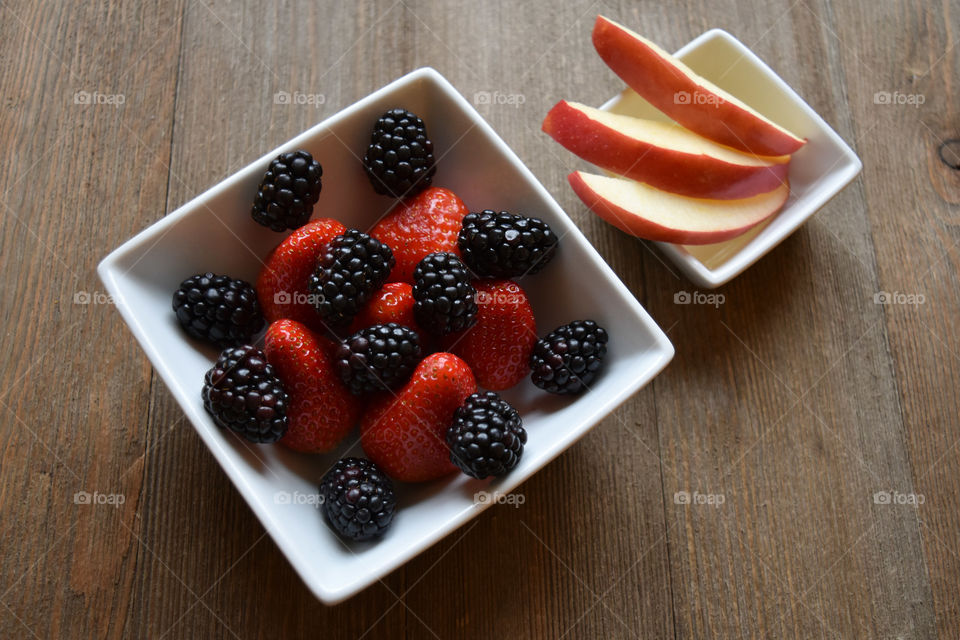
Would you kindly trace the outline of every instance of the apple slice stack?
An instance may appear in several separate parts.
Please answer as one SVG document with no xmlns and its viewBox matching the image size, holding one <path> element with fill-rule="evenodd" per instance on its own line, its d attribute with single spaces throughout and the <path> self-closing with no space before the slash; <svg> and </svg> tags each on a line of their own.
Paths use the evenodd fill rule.
<svg viewBox="0 0 960 640">
<path fill-rule="evenodd" d="M 601 111 L 579 103 L 561 101 L 547 114 L 541 129 L 574 154 L 620 177 L 608 177 L 576 171 L 567 178 L 582 201 L 603 219 L 631 235 L 654 240 L 688 244 L 716 243 L 739 235 L 778 212 L 790 194 L 787 179 L 790 156 L 806 142 L 702 77 L 651 41 L 600 15 L 593 29 L 593 43 L 601 58 L 637 93 L 675 122 L 652 121 Z"/>
</svg>

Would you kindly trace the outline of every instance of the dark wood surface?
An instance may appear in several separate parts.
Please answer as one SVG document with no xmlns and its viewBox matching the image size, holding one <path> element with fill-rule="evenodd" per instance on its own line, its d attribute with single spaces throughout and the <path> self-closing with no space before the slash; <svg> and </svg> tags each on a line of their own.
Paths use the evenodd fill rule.
<svg viewBox="0 0 960 640">
<path fill-rule="evenodd" d="M 956 638 L 960 632 L 960 333 L 955 326 L 960 300 L 960 173 L 940 160 L 942 143 L 960 137 L 959 2 L 789 0 L 690 2 L 228 2 L 221 0 L 56 3 L 0 1 L 0 290 L 5 324 L 0 336 L 0 637 L 7 638 L 669 638 Z M 480 110 L 575 220 L 675 343 L 678 355 L 668 369 L 571 449 L 521 487 L 526 504 L 492 509 L 346 604 L 326 608 L 310 595 L 195 434 L 115 311 L 107 304 L 75 304 L 78 292 L 101 293 L 95 265 L 113 247 L 268 150 L 412 68 L 436 67 L 468 98 L 480 90 L 523 95 L 523 105 L 481 105 Z M 674 305 L 675 292 L 695 289 L 655 252 L 589 215 L 563 180 L 576 161 L 538 131 L 545 111 L 560 97 L 598 104 L 621 88 L 593 51 L 588 34 L 597 12 L 622 21 L 673 50 L 710 27 L 724 27 L 754 49 L 853 146 L 865 163 L 862 175 L 781 246 L 721 291 L 726 303 L 719 307 Z M 273 104 L 280 91 L 324 94 L 320 107 Z M 78 490 L 123 495 L 117 507 L 74 504 Z M 924 97 L 920 106 L 877 104 L 873 96 L 883 91 Z M 880 291 L 923 295 L 923 305 L 875 304 Z M 722 495 L 719 506 L 676 504 L 676 492 Z M 78 92 L 123 97 L 123 104 L 78 104 Z M 922 504 L 878 504 L 873 495 L 885 491 L 901 502 L 914 495 Z M 945 148 L 948 163 L 960 160 L 957 149 Z"/>
</svg>

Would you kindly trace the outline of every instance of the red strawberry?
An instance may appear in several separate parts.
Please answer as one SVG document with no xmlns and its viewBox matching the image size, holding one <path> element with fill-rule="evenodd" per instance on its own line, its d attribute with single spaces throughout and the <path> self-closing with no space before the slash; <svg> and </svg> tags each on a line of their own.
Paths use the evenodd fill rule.
<svg viewBox="0 0 960 640">
<path fill-rule="evenodd" d="M 350 329 L 351 334 L 364 328 L 379 324 L 396 323 L 413 329 L 419 334 L 422 348 L 430 337 L 428 333 L 420 328 L 415 319 L 413 310 L 415 302 L 410 284 L 398 282 L 392 282 L 384 285 L 361 311 L 355 319 Z"/>
<path fill-rule="evenodd" d="M 267 322 L 272 322 L 285 318 L 297 321 L 318 330 L 322 327 L 319 317 L 309 300 L 307 287 L 308 279 L 316 266 L 320 251 L 331 239 L 347 231 L 343 224 L 331 219 L 318 219 L 299 228 L 282 241 L 268 257 L 256 283 L 257 296 Z"/>
<path fill-rule="evenodd" d="M 498 391 L 510 388 L 522 380 L 529 373 L 529 359 L 537 339 L 536 323 L 527 295 L 517 283 L 507 280 L 481 280 L 473 283 L 477 291 L 478 314 L 476 324 L 468 330 L 446 337 L 443 344 L 466 361 L 473 371 L 480 386 L 490 390 Z"/>
<path fill-rule="evenodd" d="M 337 375 L 328 353 L 329 341 L 315 334 L 304 325 L 293 320 L 283 319 L 271 324 L 265 336 L 265 352 L 268 362 L 273 365 L 289 397 L 288 410 L 289 429 L 279 442 L 294 450 L 309 453 L 319 453 L 331 450 L 349 433 L 359 418 L 361 407 L 359 399 L 349 393 Z"/>
<path fill-rule="evenodd" d="M 470 368 L 456 355 L 441 352 L 433 354 L 422 360 L 405 386 L 395 394 L 384 392 L 370 402 L 361 419 L 361 433 L 363 449 L 369 458 L 382 467 L 386 473 L 397 480 L 405 482 L 423 482 L 443 476 L 457 469 L 450 460 L 450 452 L 445 440 L 446 431 L 452 423 L 454 412 L 468 396 L 476 391 L 476 383 Z"/>
<path fill-rule="evenodd" d="M 457 241 L 463 218 L 470 212 L 465 205 L 453 192 L 443 188 L 431 187 L 412 197 L 398 203 L 389 214 L 370 231 L 371 236 L 388 245 L 393 251 L 396 263 L 391 273 L 391 280 L 413 283 L 413 271 L 421 259 L 432 252 L 452 252 L 459 255 Z"/>
</svg>

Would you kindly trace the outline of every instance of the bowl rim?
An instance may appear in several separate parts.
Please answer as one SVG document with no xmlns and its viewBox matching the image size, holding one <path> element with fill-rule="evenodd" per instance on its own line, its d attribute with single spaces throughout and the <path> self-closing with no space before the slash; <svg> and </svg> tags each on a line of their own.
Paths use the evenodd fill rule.
<svg viewBox="0 0 960 640">
<path fill-rule="evenodd" d="M 826 191 L 810 203 L 776 234 L 766 237 L 759 244 L 756 237 L 716 267 L 710 268 L 691 254 L 681 244 L 658 241 L 651 241 L 668 257 L 697 285 L 712 289 L 723 285 L 742 273 L 772 250 L 793 233 L 851 182 L 862 171 L 862 162 L 853 150 L 819 114 L 788 84 L 745 44 L 724 29 L 712 28 L 699 35 L 676 51 L 673 55 L 680 58 L 711 41 L 719 39 L 732 48 L 770 81 L 801 111 L 805 113 L 837 148 L 845 162 L 840 167 L 833 167 L 821 176 L 820 180 L 830 176 L 835 178 L 836 184 L 834 188 Z M 600 109 L 609 110 L 621 99 L 622 92 L 604 102 Z"/>
<path fill-rule="evenodd" d="M 161 355 L 161 348 L 140 324 L 135 313 L 125 302 L 120 281 L 126 274 L 125 261 L 150 249 L 147 245 L 166 232 L 185 217 L 207 206 L 208 201 L 259 174 L 280 153 L 297 147 L 391 93 L 409 84 L 425 80 L 432 82 L 481 129 L 512 167 L 541 199 L 582 238 L 588 258 L 621 294 L 650 334 L 652 342 L 646 353 L 652 356 L 647 367 L 635 373 L 630 381 L 594 407 L 579 429 L 571 431 L 554 441 L 548 455 L 525 476 L 507 476 L 497 488 L 498 493 L 508 493 L 539 471 L 661 372 L 676 353 L 670 340 L 567 214 L 516 154 L 462 95 L 435 68 L 422 67 L 408 73 L 342 109 L 255 160 L 139 232 L 112 251 L 98 264 L 97 272 L 120 313 L 152 364 L 199 435 L 236 488 L 310 591 L 325 604 L 332 605 L 347 599 L 390 573 L 429 548 L 493 504 L 489 501 L 466 508 L 434 528 L 418 542 L 407 546 L 373 569 L 359 573 L 352 579 L 333 586 L 321 580 L 306 557 L 306 553 L 286 534 L 283 524 L 262 504 L 247 481 L 245 471 L 239 468 L 223 445 L 197 425 L 208 418 L 199 414 L 195 405 L 182 401 L 189 393 Z"/>
</svg>

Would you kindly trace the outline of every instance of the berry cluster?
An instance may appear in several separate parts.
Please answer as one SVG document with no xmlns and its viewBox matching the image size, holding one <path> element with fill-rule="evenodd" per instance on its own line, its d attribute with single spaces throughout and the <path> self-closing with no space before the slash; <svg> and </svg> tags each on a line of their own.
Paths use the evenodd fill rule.
<svg viewBox="0 0 960 640">
<path fill-rule="evenodd" d="M 337 349 L 335 357 L 338 374 L 351 393 L 358 395 L 375 391 L 392 389 L 404 383 L 421 359 L 421 352 L 418 334 L 411 328 L 394 323 L 375 325 L 362 329 L 343 341 Z"/>
<path fill-rule="evenodd" d="M 254 288 L 245 281 L 207 272 L 190 277 L 183 281 L 173 295 L 173 309 L 180 323 L 189 335 L 222 348 L 248 342 L 265 324 Z"/>
<path fill-rule="evenodd" d="M 393 522 L 397 505 L 393 482 L 423 482 L 458 470 L 478 479 L 507 474 L 519 465 L 528 436 L 519 411 L 498 394 L 531 377 L 534 384 L 554 394 L 573 394 L 587 389 L 598 373 L 606 351 L 607 333 L 592 320 L 578 321 L 557 328 L 539 340 L 532 304 L 517 279 L 541 272 L 557 254 L 558 237 L 544 220 L 491 209 L 472 213 L 452 191 L 431 185 L 436 170 L 433 147 L 422 119 L 400 108 L 387 111 L 376 121 L 363 164 L 375 192 L 403 199 L 367 233 L 330 219 L 309 220 L 321 193 L 321 165 L 304 149 L 282 154 L 271 162 L 254 196 L 252 219 L 276 231 L 295 229 L 268 257 L 256 285 L 209 272 L 185 279 L 173 295 L 173 308 L 184 331 L 224 350 L 204 378 L 203 403 L 217 425 L 258 443 L 279 442 L 299 452 L 330 453 L 358 423 L 365 458 L 343 457 L 324 475 L 318 487 L 323 515 L 337 535 L 360 542 L 381 536 Z M 265 320 L 269 322 L 261 350 L 254 345 Z"/>
<path fill-rule="evenodd" d="M 350 229 L 342 235 L 335 237 L 321 254 L 318 264 L 308 283 L 308 289 L 314 300 L 314 304 L 321 318 L 333 328 L 342 327 L 350 322 L 359 312 L 370 298 L 387 280 L 395 262 L 391 248 L 357 229 Z"/>
<path fill-rule="evenodd" d="M 527 438 L 519 412 L 494 392 L 472 394 L 455 412 L 453 423 L 446 432 L 446 441 L 450 448 L 452 462 L 469 476 L 481 479 L 490 476 L 501 476 L 513 469 L 519 461 Z"/>
<path fill-rule="evenodd" d="M 596 376 L 606 353 L 608 337 L 606 331 L 592 320 L 576 321 L 558 328 L 536 343 L 531 359 L 532 381 L 539 387 L 552 393 L 561 394 L 575 394 L 587 389 Z"/>
<path fill-rule="evenodd" d="M 274 442 L 282 438 L 288 429 L 287 408 L 287 394 L 263 352 L 255 347 L 247 345 L 224 350 L 213 367 L 206 374 L 202 393 L 205 409 L 212 414 L 217 425 L 235 432 L 253 442 L 264 443 Z"/>
<path fill-rule="evenodd" d="M 458 257 L 454 253 L 439 252 L 429 254 L 419 263 L 414 272 L 413 298 L 416 300 L 414 310 L 417 321 L 427 329 L 440 335 L 445 335 L 466 329 L 475 324 L 477 315 L 476 290 L 471 283 L 470 274 Z"/>
<path fill-rule="evenodd" d="M 535 274 L 544 268 L 553 257 L 558 243 L 557 237 L 546 223 L 539 218 L 525 217 L 502 211 L 485 210 L 479 213 L 472 213 L 465 217 L 458 241 L 459 247 L 465 263 L 478 275 L 500 278 L 509 278 Z"/>
<path fill-rule="evenodd" d="M 392 522 L 396 506 L 396 499 L 392 482 L 375 463 L 363 458 L 349 457 L 339 460 L 323 478 L 319 489 L 322 511 L 335 531 L 346 538 L 359 541 L 371 539 L 382 534 Z"/>
<path fill-rule="evenodd" d="M 307 223 L 320 196 L 322 168 L 307 151 L 300 150 L 282 154 L 272 161 L 257 190 L 252 210 L 252 217 L 258 223 L 278 232 L 296 229 Z"/>
<path fill-rule="evenodd" d="M 429 139 L 423 121 L 416 115 L 403 109 L 395 108 L 384 113 L 375 124 L 371 137 L 371 142 L 363 159 L 363 163 L 374 190 L 379 194 L 401 197 L 410 196 L 430 186 L 436 170 L 432 143 Z"/>
</svg>

